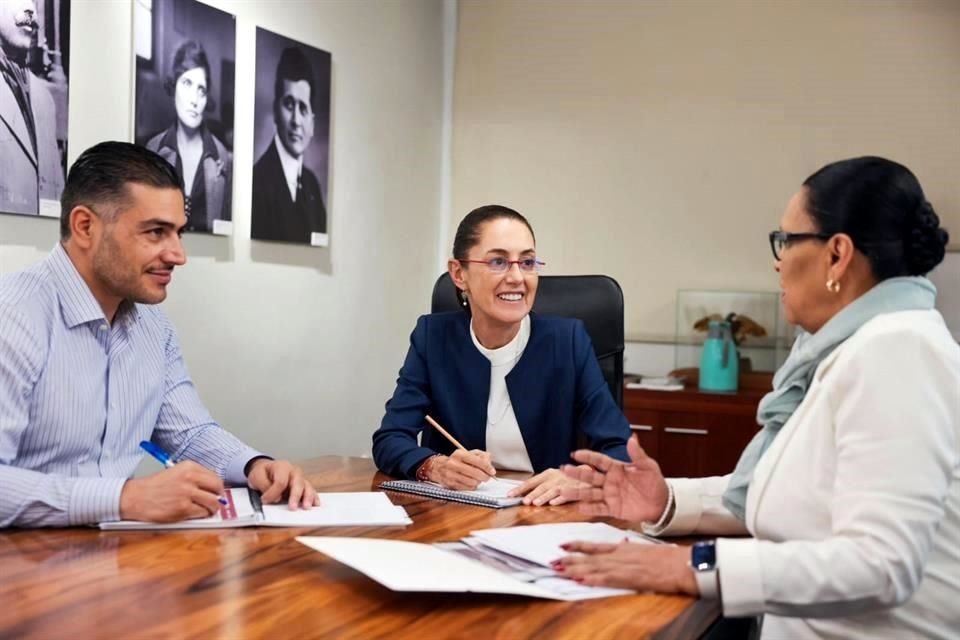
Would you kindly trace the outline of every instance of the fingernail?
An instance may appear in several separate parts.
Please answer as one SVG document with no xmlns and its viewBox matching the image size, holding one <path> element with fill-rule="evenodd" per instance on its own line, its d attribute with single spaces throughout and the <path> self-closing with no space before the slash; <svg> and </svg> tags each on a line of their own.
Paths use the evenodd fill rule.
<svg viewBox="0 0 960 640">
<path fill-rule="evenodd" d="M 561 563 L 560 565 L 553 567 L 554 571 L 558 573 L 562 573 L 565 572 L 565 568 Z"/>
<path fill-rule="evenodd" d="M 564 550 L 564 551 L 568 551 L 571 549 L 571 545 L 567 543 L 565 543 L 560 545 L 560 548 Z"/>
<path fill-rule="evenodd" d="M 581 584 L 584 582 L 584 578 L 580 577 L 574 577 L 571 579 L 578 583 L 582 583 Z"/>
</svg>

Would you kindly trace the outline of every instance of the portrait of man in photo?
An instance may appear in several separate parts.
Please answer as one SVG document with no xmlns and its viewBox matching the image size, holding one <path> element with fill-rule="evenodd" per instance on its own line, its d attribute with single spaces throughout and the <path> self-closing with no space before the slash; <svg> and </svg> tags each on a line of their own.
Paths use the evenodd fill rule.
<svg viewBox="0 0 960 640">
<path fill-rule="evenodd" d="M 34 0 L 0 0 L 0 158 L 0 212 L 34 215 L 59 216 L 59 199 L 64 186 L 64 164 L 66 149 L 68 83 L 64 66 L 66 60 L 60 47 L 67 48 L 65 34 L 69 34 L 69 0 L 51 0 L 44 2 L 40 12 Z"/>
<path fill-rule="evenodd" d="M 258 28 L 256 130 L 255 134 L 257 159 L 253 169 L 251 238 L 255 239 L 327 246 L 327 211 L 324 194 L 327 179 L 330 97 L 330 54 Z M 268 84 L 271 94 L 269 118 L 264 117 L 261 98 Z"/>
</svg>

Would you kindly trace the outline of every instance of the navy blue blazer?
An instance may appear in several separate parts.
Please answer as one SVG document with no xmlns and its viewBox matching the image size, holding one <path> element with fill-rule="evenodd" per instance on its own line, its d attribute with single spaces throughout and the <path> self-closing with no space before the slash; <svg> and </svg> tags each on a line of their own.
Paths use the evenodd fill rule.
<svg viewBox="0 0 960 640">
<path fill-rule="evenodd" d="M 470 335 L 470 318 L 465 312 L 457 311 L 420 316 L 411 337 L 411 343 L 392 398 L 386 404 L 386 413 L 379 428 L 373 435 L 373 457 L 379 469 L 393 476 L 412 478 L 420 464 L 433 453 L 451 454 L 454 447 L 434 429 L 426 425 L 424 415 L 430 414 L 468 449 L 486 449 L 485 434 L 491 370 L 490 362 L 474 345 Z M 627 462 L 626 443 L 631 434 L 628 422 L 616 404 L 603 377 L 589 337 L 580 320 L 531 314 L 531 335 L 522 356 L 506 378 L 507 389 L 535 473 L 570 462 L 570 453 L 581 445 Z M 422 432 L 422 446 L 417 444 L 417 435 Z"/>
</svg>

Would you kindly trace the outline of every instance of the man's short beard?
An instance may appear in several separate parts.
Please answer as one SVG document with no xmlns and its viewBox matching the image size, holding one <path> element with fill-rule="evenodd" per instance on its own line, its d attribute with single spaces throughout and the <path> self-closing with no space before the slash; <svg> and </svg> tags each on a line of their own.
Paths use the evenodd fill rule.
<svg viewBox="0 0 960 640">
<path fill-rule="evenodd" d="M 134 302 L 148 302 L 137 298 L 138 280 L 136 273 L 131 280 L 130 275 L 117 268 L 121 263 L 121 253 L 118 246 L 111 233 L 105 232 L 101 243 L 93 257 L 93 272 L 112 295 L 120 297 L 125 301 Z"/>
</svg>

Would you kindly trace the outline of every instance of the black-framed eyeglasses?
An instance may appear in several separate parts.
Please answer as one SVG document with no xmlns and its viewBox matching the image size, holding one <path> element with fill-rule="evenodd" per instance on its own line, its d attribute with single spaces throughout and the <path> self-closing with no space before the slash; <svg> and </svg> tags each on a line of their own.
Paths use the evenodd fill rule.
<svg viewBox="0 0 960 640">
<path fill-rule="evenodd" d="M 833 236 L 831 234 L 811 232 L 795 233 L 786 232 L 781 230 L 774 230 L 769 233 L 769 240 L 772 253 L 778 262 L 781 258 L 781 251 L 795 241 L 814 239 L 826 240 Z"/>
<path fill-rule="evenodd" d="M 512 264 L 517 264 L 521 272 L 530 273 L 539 272 L 546 263 L 541 261 L 534 257 L 515 260 L 509 260 L 503 257 L 493 257 L 486 260 L 481 260 L 459 259 L 460 263 L 470 263 L 485 264 L 490 271 L 496 273 L 503 273 L 509 270 Z"/>
</svg>

